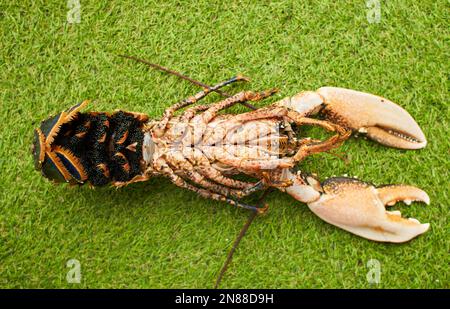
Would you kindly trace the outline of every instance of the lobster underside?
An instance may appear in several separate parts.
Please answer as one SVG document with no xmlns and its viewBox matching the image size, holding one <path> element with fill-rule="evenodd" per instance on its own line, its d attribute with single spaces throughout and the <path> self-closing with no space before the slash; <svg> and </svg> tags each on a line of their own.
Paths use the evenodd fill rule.
<svg viewBox="0 0 450 309">
<path fill-rule="evenodd" d="M 199 93 L 168 108 L 159 121 L 149 121 L 146 115 L 127 112 L 106 113 L 80 112 L 86 101 L 43 122 L 36 132 L 33 152 L 37 168 L 50 180 L 82 184 L 86 182 L 96 186 L 112 183 L 115 187 L 146 180 L 155 174 L 167 177 L 176 185 L 193 191 L 202 196 L 261 212 L 265 210 L 241 203 L 240 198 L 267 187 L 274 187 L 289 194 L 299 201 L 306 203 L 312 211 L 325 221 L 360 236 L 377 241 L 405 242 L 428 230 L 429 226 L 414 219 L 403 218 L 399 211 L 388 211 L 384 208 L 400 201 L 421 201 L 429 203 L 429 197 L 425 192 L 412 186 L 398 185 L 379 187 L 351 178 L 330 178 L 322 183 L 313 175 L 298 171 L 296 165 L 307 156 L 337 147 L 354 132 L 365 134 L 370 138 L 385 145 L 405 149 L 417 149 L 425 147 L 426 139 L 419 126 L 406 111 L 389 100 L 369 94 L 341 88 L 325 87 L 314 92 L 308 91 L 279 101 L 267 107 L 236 115 L 219 114 L 219 112 L 240 102 L 257 101 L 272 95 L 274 91 L 253 92 L 249 91 L 241 92 L 215 104 L 190 107 L 176 117 L 174 112 L 199 101 L 209 93 L 233 82 L 246 79 L 240 75 Z M 325 141 L 296 136 L 295 127 L 318 126 L 335 134 Z M 257 179 L 256 183 L 234 179 L 231 175 L 242 173 Z M 316 114 L 322 115 L 325 120 L 310 118 Z"/>
</svg>

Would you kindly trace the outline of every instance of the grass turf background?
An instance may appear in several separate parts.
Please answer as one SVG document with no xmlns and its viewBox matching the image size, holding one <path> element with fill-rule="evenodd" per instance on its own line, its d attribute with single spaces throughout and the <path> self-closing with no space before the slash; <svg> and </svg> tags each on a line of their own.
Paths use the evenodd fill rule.
<svg viewBox="0 0 450 309">
<path fill-rule="evenodd" d="M 222 284 L 225 288 L 357 288 L 361 287 L 404 288 L 449 288 L 448 258 L 449 142 L 449 99 L 448 95 L 449 51 L 448 1 L 381 1 L 381 23 L 368 23 L 366 1 L 287 1 L 259 4 L 249 1 L 223 3 L 206 1 L 193 3 L 178 1 L 81 1 L 81 23 L 69 25 L 66 20 L 68 8 L 66 1 L 8 1 L 2 1 L 0 7 L 0 101 L 1 206 L 0 217 L 0 287 L 77 287 L 106 288 L 110 287 L 191 288 L 211 287 L 233 241 L 248 216 L 247 212 L 205 199 L 171 185 L 166 179 L 155 179 L 121 189 L 53 186 L 34 171 L 30 150 L 34 128 L 45 118 L 87 98 L 96 100 L 91 109 L 109 111 L 120 108 L 160 116 L 165 108 L 199 90 L 188 83 L 121 58 L 117 54 L 135 55 L 180 71 L 196 79 L 212 84 L 239 73 L 252 77 L 252 83 L 227 88 L 228 92 L 249 89 L 281 88 L 280 94 L 260 104 L 267 104 L 279 98 L 325 85 L 342 86 L 381 95 L 398 103 L 411 113 L 423 129 L 429 141 L 427 148 L 419 151 L 404 151 L 386 148 L 368 140 L 352 138 L 338 150 L 348 156 L 349 164 L 327 154 L 317 155 L 300 164 L 304 170 L 317 172 L 321 178 L 347 173 L 375 183 L 406 183 L 419 186 L 428 192 L 432 202 L 430 206 L 415 203 L 399 207 L 404 214 L 432 224 L 429 232 L 406 244 L 384 244 L 367 241 L 325 223 L 310 212 L 306 206 L 277 191 L 267 199 L 271 206 L 268 214 L 255 221 L 237 251 Z M 81 264 L 82 279 L 79 285 L 66 283 L 66 261 L 77 258 Z M 381 265 L 381 282 L 375 286 L 366 281 L 368 259 L 378 259 Z M 207 101 L 212 102 L 219 97 L 214 94 Z"/>
</svg>

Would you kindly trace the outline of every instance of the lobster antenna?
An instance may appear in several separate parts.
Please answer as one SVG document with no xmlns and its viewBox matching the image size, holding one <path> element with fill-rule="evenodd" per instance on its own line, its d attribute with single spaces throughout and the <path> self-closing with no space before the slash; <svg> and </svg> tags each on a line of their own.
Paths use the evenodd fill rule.
<svg viewBox="0 0 450 309">
<path fill-rule="evenodd" d="M 211 87 L 201 82 L 184 75 L 176 71 L 167 68 L 157 64 L 152 63 L 147 61 L 133 56 L 123 55 L 118 55 L 121 57 L 136 61 L 144 64 L 155 69 L 171 74 L 180 78 L 184 80 L 186 80 L 196 85 L 204 88 L 211 89 Z M 225 92 L 218 89 L 213 90 L 213 91 L 225 97 L 230 97 L 231 95 Z M 256 110 L 257 108 L 251 104 L 250 104 L 246 102 L 241 102 L 241 104 L 253 110 Z"/>
<path fill-rule="evenodd" d="M 341 153 L 338 153 L 332 152 L 328 150 L 329 151 L 325 151 L 325 153 L 326 153 L 333 156 L 337 157 L 337 158 L 342 160 L 345 164 L 346 165 L 350 164 L 349 163 L 349 161 L 347 157 Z"/>
<path fill-rule="evenodd" d="M 230 250 L 225 261 L 217 278 L 215 283 L 214 288 L 217 289 L 228 267 L 231 262 L 233 256 L 240 242 L 245 235 L 251 224 L 254 220 L 258 214 L 258 211 L 252 211 L 252 212 L 236 238 L 231 249 Z M 264 191 L 257 204 L 259 208 L 262 206 L 268 194 L 272 190 L 269 188 Z"/>
</svg>

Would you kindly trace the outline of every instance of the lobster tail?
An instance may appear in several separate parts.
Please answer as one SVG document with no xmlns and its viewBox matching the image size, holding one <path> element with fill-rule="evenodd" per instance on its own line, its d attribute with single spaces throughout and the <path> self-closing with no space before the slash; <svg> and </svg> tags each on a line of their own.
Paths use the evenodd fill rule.
<svg viewBox="0 0 450 309">
<path fill-rule="evenodd" d="M 56 117 L 60 121 L 44 121 L 37 133 L 35 139 L 34 157 L 37 161 L 36 165 L 48 179 L 58 182 L 64 181 L 81 184 L 87 182 L 94 186 L 102 186 L 112 182 L 125 182 L 130 180 L 141 173 L 142 147 L 144 135 L 142 129 L 147 117 L 138 117 L 134 114 L 122 111 L 113 113 L 93 112 L 82 113 L 78 112 L 65 120 L 62 116 L 64 112 Z M 52 135 L 50 141 L 46 133 L 52 131 L 45 128 L 50 123 L 58 123 L 57 134 Z"/>
<path fill-rule="evenodd" d="M 94 186 L 101 186 L 109 183 L 113 181 L 128 181 L 140 173 L 140 163 L 142 156 L 142 144 L 143 140 L 142 123 L 131 115 L 125 112 L 120 111 L 110 115 L 106 113 L 84 113 L 79 115 L 76 121 L 63 125 L 61 137 L 55 140 L 55 144 L 67 149 L 71 152 L 78 158 L 87 176 L 87 180 Z"/>
</svg>

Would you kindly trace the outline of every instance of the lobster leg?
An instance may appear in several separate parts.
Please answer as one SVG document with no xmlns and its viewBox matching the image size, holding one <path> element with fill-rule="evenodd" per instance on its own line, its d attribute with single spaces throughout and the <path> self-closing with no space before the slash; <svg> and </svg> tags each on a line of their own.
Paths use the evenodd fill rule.
<svg viewBox="0 0 450 309">
<path fill-rule="evenodd" d="M 222 174 L 222 172 L 213 167 L 208 159 L 201 150 L 187 147 L 183 147 L 183 148 L 176 152 L 178 154 L 178 158 L 170 162 L 176 162 L 186 170 L 193 170 L 203 176 L 217 183 L 230 188 L 244 190 L 249 190 L 257 184 L 238 180 L 227 177 Z"/>
<path fill-rule="evenodd" d="M 268 97 L 272 95 L 278 91 L 277 89 L 272 89 L 265 91 L 258 92 L 248 91 L 244 91 L 237 94 L 224 100 L 212 105 L 210 108 L 201 114 L 197 115 L 192 119 L 190 123 L 194 128 L 193 132 L 185 137 L 189 140 L 182 141 L 186 143 L 196 144 L 201 141 L 204 133 L 207 128 L 207 124 L 214 118 L 215 118 L 220 111 L 224 109 L 232 106 L 238 103 L 249 101 L 258 101 Z"/>
<path fill-rule="evenodd" d="M 408 219 L 402 217 L 399 211 L 386 211 L 385 207 L 392 205 L 398 201 L 404 201 L 407 205 L 412 201 L 422 201 L 429 205 L 429 197 L 425 192 L 413 186 L 401 185 L 394 185 L 379 187 L 352 178 L 340 177 L 330 178 L 321 183 L 312 176 L 307 176 L 284 169 L 282 180 L 290 180 L 293 184 L 287 188 L 279 188 L 298 200 L 307 204 L 311 211 L 325 221 L 359 236 L 375 241 L 400 243 L 408 241 L 425 232 L 429 229 L 429 223 L 422 224 L 417 220 L 412 218 Z"/>
<path fill-rule="evenodd" d="M 278 91 L 277 89 L 270 89 L 270 90 L 258 92 L 248 91 L 241 92 L 235 95 L 217 103 L 213 105 L 207 110 L 203 113 L 193 118 L 192 123 L 209 123 L 213 118 L 217 116 L 218 112 L 224 109 L 232 106 L 240 102 L 247 101 L 258 101 L 266 98 L 272 95 Z"/>
<path fill-rule="evenodd" d="M 333 132 L 337 132 L 338 133 L 324 141 L 317 142 L 315 141 L 308 142 L 300 146 L 297 152 L 293 157 L 294 162 L 298 162 L 302 160 L 307 156 L 311 154 L 327 151 L 337 147 L 344 141 L 350 137 L 351 131 L 341 126 L 334 123 L 328 121 L 324 121 L 306 117 L 298 117 L 299 114 L 295 112 L 289 112 L 288 115 L 290 117 L 294 120 L 296 124 L 301 125 L 308 125 L 319 126 Z"/>
<path fill-rule="evenodd" d="M 183 113 L 180 117 L 180 122 L 185 123 L 189 122 L 198 112 L 201 112 L 206 110 L 211 106 L 209 105 L 200 105 L 196 106 L 189 108 L 185 111 Z"/>
<path fill-rule="evenodd" d="M 201 166 L 197 168 L 197 170 L 200 174 L 218 183 L 228 187 L 235 188 L 243 190 L 251 188 L 255 186 L 255 183 L 246 182 L 238 180 L 224 176 L 221 172 L 210 166 Z"/>
<path fill-rule="evenodd" d="M 230 205 L 258 212 L 263 212 L 267 207 L 259 208 L 254 206 L 248 205 L 237 200 L 226 196 L 221 194 L 215 193 L 205 189 L 197 187 L 188 183 L 181 177 L 176 174 L 164 160 L 158 159 L 157 165 L 159 166 L 158 171 L 164 176 L 168 177 L 171 182 L 177 186 L 183 188 L 190 190 L 205 198 L 211 199 L 228 203 Z"/>
<path fill-rule="evenodd" d="M 214 193 L 217 193 L 227 197 L 229 196 L 235 198 L 242 198 L 249 195 L 254 192 L 255 192 L 264 188 L 259 184 L 261 183 L 257 183 L 251 187 L 247 188 L 243 190 L 235 189 L 230 188 L 220 184 L 215 183 L 209 180 L 201 174 L 193 170 L 188 171 L 180 170 L 174 172 L 180 176 L 186 178 L 194 183 L 199 185 L 204 188 Z"/>
<path fill-rule="evenodd" d="M 165 111 L 162 118 L 157 127 L 154 131 L 157 137 L 162 136 L 169 121 L 173 116 L 176 111 L 180 109 L 195 103 L 207 96 L 208 94 L 225 86 L 235 82 L 245 80 L 243 81 L 248 81 L 248 78 L 239 75 L 227 80 L 222 82 L 210 88 L 206 88 L 202 91 L 198 92 L 197 94 L 186 99 L 180 102 L 173 105 L 167 109 Z"/>
</svg>

